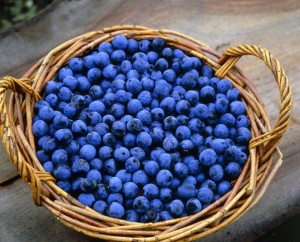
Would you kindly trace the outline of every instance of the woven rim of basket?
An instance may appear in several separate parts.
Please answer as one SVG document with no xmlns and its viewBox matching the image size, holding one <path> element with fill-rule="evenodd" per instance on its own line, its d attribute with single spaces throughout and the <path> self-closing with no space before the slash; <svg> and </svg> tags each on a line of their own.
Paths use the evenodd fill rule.
<svg viewBox="0 0 300 242">
<path fill-rule="evenodd" d="M 112 241 L 177 241 L 185 238 L 187 242 L 202 237 L 214 232 L 231 223 L 257 203 L 265 191 L 282 162 L 282 155 L 278 148 L 278 144 L 288 125 L 292 105 L 291 92 L 286 75 L 277 60 L 273 58 L 266 49 L 251 45 L 242 45 L 227 49 L 222 56 L 201 42 L 183 34 L 174 31 L 162 29 L 153 29 L 141 26 L 125 25 L 127 26 L 117 26 L 87 33 L 66 42 L 51 51 L 34 65 L 21 79 L 10 77 L 3 77 L 0 81 L 0 133 L 7 153 L 18 169 L 22 177 L 30 186 L 34 203 L 45 207 L 65 225 L 85 234 L 94 237 Z M 251 124 L 252 139 L 249 145 L 250 154 L 240 176 L 234 183 L 233 189 L 211 205 L 197 214 L 162 222 L 152 223 L 138 223 L 112 218 L 102 215 L 83 205 L 57 186 L 53 177 L 43 169 L 35 154 L 35 143 L 32 131 L 33 106 L 36 100 L 40 99 L 44 85 L 55 76 L 58 69 L 68 62 L 70 58 L 82 55 L 98 46 L 101 42 L 110 41 L 116 34 L 123 34 L 128 38 L 143 39 L 164 38 L 169 46 L 183 50 L 187 55 L 199 57 L 203 63 L 210 65 L 215 72 L 216 76 L 229 79 L 235 87 L 241 91 L 243 100 L 247 107 L 247 111 Z M 279 88 L 280 98 L 280 109 L 278 118 L 275 126 L 271 128 L 269 119 L 264 109 L 262 101 L 255 88 L 247 77 L 235 64 L 242 55 L 253 55 L 263 60 L 272 72 Z M 12 89 L 7 109 L 5 102 L 7 89 Z"/>
</svg>

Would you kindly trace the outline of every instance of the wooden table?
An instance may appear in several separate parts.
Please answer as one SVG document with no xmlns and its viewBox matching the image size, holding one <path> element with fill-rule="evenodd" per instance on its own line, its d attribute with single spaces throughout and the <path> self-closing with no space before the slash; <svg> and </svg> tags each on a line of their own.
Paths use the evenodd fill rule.
<svg viewBox="0 0 300 242">
<path fill-rule="evenodd" d="M 300 212 L 300 167 L 299 163 L 300 155 L 300 114 L 299 110 L 300 84 L 295 82 L 300 79 L 300 66 L 298 62 L 300 55 L 300 1 L 296 0 L 252 0 L 244 1 L 236 0 L 170 1 L 156 0 L 140 1 L 136 0 L 126 1 L 113 0 L 109 1 L 83 0 L 79 1 L 56 1 L 40 14 L 32 19 L 5 32 L 0 35 L 0 75 L 10 75 L 19 77 L 38 59 L 54 47 L 72 37 L 88 31 L 119 24 L 136 24 L 159 28 L 169 28 L 193 36 L 220 52 L 228 47 L 244 43 L 258 44 L 267 48 L 279 59 L 290 80 L 294 96 L 294 108 L 290 127 L 283 139 L 280 147 L 284 155 L 284 162 L 268 190 L 262 199 L 250 212 L 228 227 L 201 240 L 202 241 L 251 241 L 266 231 L 285 221 L 293 215 Z M 26 185 L 17 175 L 17 171 L 7 157 L 1 145 L 0 174 L 0 242 L 39 241 L 95 241 L 66 227 L 59 222 L 43 207 L 37 207 L 32 203 L 30 191 Z M 239 64 L 250 76 L 262 95 L 272 120 L 276 120 L 278 112 L 279 96 L 274 80 L 266 67 L 260 62 L 253 58 L 245 58 Z"/>
</svg>

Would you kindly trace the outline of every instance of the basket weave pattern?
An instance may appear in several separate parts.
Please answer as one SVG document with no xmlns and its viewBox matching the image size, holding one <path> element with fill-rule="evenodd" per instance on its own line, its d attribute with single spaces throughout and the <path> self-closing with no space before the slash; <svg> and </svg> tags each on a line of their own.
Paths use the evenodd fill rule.
<svg viewBox="0 0 300 242">
<path fill-rule="evenodd" d="M 279 141 L 287 128 L 290 117 L 292 104 L 291 92 L 286 75 L 278 62 L 266 49 L 251 45 L 242 45 L 227 49 L 221 56 L 204 44 L 190 37 L 171 30 L 159 29 L 152 29 L 141 26 L 126 25 L 128 26 L 116 26 L 84 34 L 66 42 L 51 51 L 34 65 L 21 79 L 10 77 L 0 78 L 0 134 L 7 153 L 31 189 L 34 203 L 45 207 L 65 225 L 90 236 L 112 241 L 178 241 L 184 239 L 188 241 L 203 237 L 220 229 L 235 220 L 257 203 L 262 196 L 282 162 L 282 155 L 278 147 Z M 101 215 L 90 208 L 83 205 L 57 186 L 53 177 L 43 169 L 35 154 L 35 143 L 32 131 L 32 120 L 34 103 L 41 98 L 43 87 L 70 58 L 82 55 L 98 46 L 102 42 L 111 40 L 116 34 L 123 34 L 128 38 L 143 39 L 164 38 L 169 46 L 183 50 L 187 55 L 196 56 L 204 63 L 211 66 L 217 77 L 229 79 L 235 87 L 241 91 L 243 99 L 247 107 L 247 114 L 251 123 L 252 138 L 249 145 L 250 154 L 239 178 L 235 181 L 233 189 L 213 204 L 196 214 L 185 217 L 157 223 L 134 223 Z M 243 55 L 252 55 L 262 60 L 272 72 L 278 85 L 280 96 L 280 111 L 275 125 L 272 129 L 261 98 L 255 88 L 247 77 L 235 64 Z M 7 103 L 6 98 L 8 89 L 13 90 Z"/>
</svg>

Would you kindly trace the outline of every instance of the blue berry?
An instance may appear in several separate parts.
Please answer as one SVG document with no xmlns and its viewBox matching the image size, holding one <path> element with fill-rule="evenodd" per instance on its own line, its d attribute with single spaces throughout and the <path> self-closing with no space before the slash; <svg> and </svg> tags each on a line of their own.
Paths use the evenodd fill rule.
<svg viewBox="0 0 300 242">
<path fill-rule="evenodd" d="M 81 193 L 78 197 L 78 201 L 85 205 L 89 207 L 92 207 L 95 201 L 95 198 L 93 194 L 89 193 Z"/>
<path fill-rule="evenodd" d="M 227 112 L 228 108 L 228 104 L 229 104 L 228 100 L 225 98 L 218 98 L 216 101 L 215 109 L 219 114 L 223 114 Z"/>
<path fill-rule="evenodd" d="M 152 138 L 151 137 L 148 133 L 144 132 L 140 132 L 137 137 L 137 140 L 136 141 L 138 146 L 142 148 L 146 148 L 151 146 L 152 142 Z"/>
<path fill-rule="evenodd" d="M 220 80 L 217 84 L 217 89 L 219 93 L 224 93 L 225 95 L 228 91 L 229 90 L 232 88 L 232 85 L 230 81 L 226 79 L 224 79 Z"/>
<path fill-rule="evenodd" d="M 178 142 L 176 138 L 172 135 L 170 135 L 166 137 L 163 141 L 163 147 L 165 151 L 170 152 L 175 151 L 178 147 Z"/>
<path fill-rule="evenodd" d="M 90 81 L 86 77 L 82 76 L 82 77 L 77 78 L 78 82 L 78 89 L 83 92 L 87 92 L 90 89 L 91 85 Z"/>
<path fill-rule="evenodd" d="M 226 125 L 222 124 L 217 124 L 219 125 L 216 125 L 213 132 L 214 132 L 215 137 L 220 138 L 227 138 L 229 134 L 229 131 Z"/>
<path fill-rule="evenodd" d="M 144 196 L 148 199 L 151 200 L 158 197 L 159 195 L 159 189 L 155 184 L 149 183 L 144 186 L 142 191 Z"/>
<path fill-rule="evenodd" d="M 103 72 L 103 76 L 107 79 L 114 79 L 117 74 L 117 70 L 116 66 L 112 64 L 108 64 L 108 65 L 104 67 Z"/>
<path fill-rule="evenodd" d="M 147 161 L 144 166 L 144 170 L 146 173 L 147 174 L 151 176 L 153 176 L 157 175 L 157 172 L 158 174 L 160 168 L 159 167 L 158 163 L 152 160 L 148 161 Z"/>
<path fill-rule="evenodd" d="M 245 104 L 243 102 L 239 101 L 234 101 L 230 103 L 230 110 L 232 114 L 236 117 L 240 115 L 241 115 L 245 114 L 246 108 Z"/>
<path fill-rule="evenodd" d="M 134 53 L 138 51 L 139 47 L 138 42 L 134 39 L 130 39 L 129 38 L 128 43 L 126 48 L 127 52 L 132 53 Z"/>
<path fill-rule="evenodd" d="M 196 189 L 195 188 L 192 184 L 188 183 L 184 183 L 178 187 L 177 192 L 178 197 L 184 199 L 189 199 L 195 197 L 196 193 Z"/>
<path fill-rule="evenodd" d="M 125 213 L 124 218 L 125 216 L 125 220 L 132 222 L 137 222 L 139 221 L 139 217 L 138 213 L 133 210 L 127 210 Z"/>
<path fill-rule="evenodd" d="M 207 149 L 203 151 L 202 151 L 199 156 L 199 161 L 200 161 L 202 165 L 206 166 L 210 166 L 214 164 L 216 161 L 217 157 L 216 152 L 212 149 Z"/>
<path fill-rule="evenodd" d="M 142 87 L 144 90 L 148 91 L 152 91 L 154 87 L 154 82 L 151 78 L 147 77 L 143 77 L 141 81 Z"/>
<path fill-rule="evenodd" d="M 110 61 L 108 53 L 104 52 L 99 52 L 99 53 L 95 55 L 95 59 L 94 60 L 95 64 L 102 68 L 108 65 L 109 63 L 110 65 Z"/>
<path fill-rule="evenodd" d="M 170 116 L 166 117 L 163 121 L 163 125 L 165 129 L 165 130 L 170 131 L 171 131 L 176 129 L 178 125 L 178 120 L 173 116 Z"/>
<path fill-rule="evenodd" d="M 54 127 L 57 129 L 60 129 L 67 128 L 69 121 L 68 117 L 64 115 L 60 114 L 62 115 L 56 115 L 53 120 Z"/>
<path fill-rule="evenodd" d="M 125 60 L 126 56 L 126 54 L 124 50 L 114 50 L 111 54 L 111 59 L 112 63 L 119 64 Z"/>
<path fill-rule="evenodd" d="M 74 72 L 78 72 L 76 73 L 83 71 L 84 66 L 83 63 L 82 59 L 80 58 L 74 58 L 70 59 L 69 64 L 69 68 Z"/>
<path fill-rule="evenodd" d="M 150 126 L 148 125 L 150 125 L 152 121 L 152 117 L 150 112 L 146 110 L 142 110 L 138 112 L 136 116 L 138 120 L 139 119 L 142 123 L 144 125 Z"/>
<path fill-rule="evenodd" d="M 87 132 L 87 128 L 86 123 L 81 120 L 75 120 L 77 121 L 73 122 L 71 129 L 74 134 L 81 135 L 85 135 Z"/>
<path fill-rule="evenodd" d="M 132 176 L 132 181 L 139 186 L 143 186 L 148 183 L 148 176 L 145 172 L 144 170 L 139 170 L 135 172 L 134 172 Z"/>
<path fill-rule="evenodd" d="M 95 169 L 91 170 L 87 173 L 86 179 L 87 178 L 91 180 L 95 183 L 98 184 L 101 182 L 102 178 L 102 177 L 101 173 L 97 170 L 93 170 Z"/>
<path fill-rule="evenodd" d="M 64 81 L 62 80 L 67 76 L 72 76 L 73 74 L 72 70 L 71 69 L 67 67 L 65 67 L 61 68 L 58 72 L 58 78 L 60 81 Z"/>
<path fill-rule="evenodd" d="M 203 87 L 202 87 L 199 94 L 200 94 L 200 100 L 205 103 L 213 102 L 215 99 L 215 91 L 213 87 L 209 86 L 205 86 Z"/>
<path fill-rule="evenodd" d="M 153 120 L 158 121 L 163 120 L 165 115 L 164 110 L 160 108 L 153 108 L 151 111 L 152 116 Z"/>
<path fill-rule="evenodd" d="M 163 203 L 167 203 L 171 201 L 173 197 L 173 193 L 171 189 L 169 188 L 161 188 L 160 191 L 159 198 Z"/>
<path fill-rule="evenodd" d="M 134 61 L 132 67 L 133 69 L 138 71 L 139 73 L 143 73 L 145 72 L 149 69 L 149 65 L 148 61 L 142 59 L 138 59 Z"/>
<path fill-rule="evenodd" d="M 142 110 L 143 106 L 142 108 L 142 103 L 137 99 L 133 99 L 129 101 L 127 105 L 127 109 L 128 113 L 133 115 L 138 113 L 138 112 Z"/>
<path fill-rule="evenodd" d="M 204 141 L 204 140 L 203 136 L 198 133 L 195 133 L 191 135 L 190 139 L 192 142 L 195 148 L 196 147 L 200 147 L 198 146 L 203 145 Z"/>
<path fill-rule="evenodd" d="M 98 158 L 96 158 L 92 159 L 89 163 L 91 168 L 92 169 L 100 171 L 103 165 L 103 161 Z"/>
<path fill-rule="evenodd" d="M 99 185 L 98 183 L 97 189 L 95 193 L 95 197 L 100 200 L 100 199 L 103 200 L 107 199 L 108 195 L 108 193 L 107 186 L 105 184 L 101 183 Z"/>
<path fill-rule="evenodd" d="M 84 57 L 83 60 L 83 64 L 85 68 L 90 69 L 94 67 L 96 67 L 96 65 L 94 61 L 95 59 L 95 55 L 88 55 Z"/>
<path fill-rule="evenodd" d="M 142 148 L 138 147 L 134 147 L 130 149 L 130 152 L 131 156 L 132 156 L 136 158 L 140 161 L 143 161 L 144 160 L 146 155 L 144 150 Z"/>
<path fill-rule="evenodd" d="M 138 193 L 138 188 L 137 184 L 136 184 L 133 182 L 127 182 L 123 184 L 123 186 L 122 191 L 125 197 L 128 198 L 135 198 Z"/>
<path fill-rule="evenodd" d="M 104 214 L 107 207 L 108 206 L 106 202 L 102 200 L 99 200 L 95 202 L 93 206 L 93 210 L 94 210 L 102 214 Z"/>
<path fill-rule="evenodd" d="M 211 143 L 211 148 L 217 153 L 215 154 L 221 155 L 225 152 L 228 146 L 227 145 L 227 144 L 224 139 L 222 139 L 216 138 L 218 139 L 214 139 Z"/>
<path fill-rule="evenodd" d="M 210 178 L 214 181 L 221 181 L 223 179 L 224 173 L 222 166 L 218 164 L 216 164 L 212 165 L 209 169 L 209 174 Z"/>
<path fill-rule="evenodd" d="M 201 203 L 198 199 L 194 198 L 190 198 L 192 199 L 189 199 L 186 203 L 185 207 L 187 211 L 188 212 L 192 214 L 199 213 L 197 212 L 201 211 L 202 207 Z"/>
<path fill-rule="evenodd" d="M 160 217 L 161 221 L 165 221 L 173 219 L 172 215 L 167 211 L 162 211 L 158 214 L 160 214 Z"/>
<path fill-rule="evenodd" d="M 126 126 L 128 131 L 134 133 L 139 133 L 142 129 L 143 125 L 141 121 L 138 119 L 134 118 L 128 121 Z"/>
<path fill-rule="evenodd" d="M 116 177 L 112 177 L 109 181 L 109 182 L 108 186 L 110 191 L 114 193 L 115 193 L 119 192 L 122 188 L 122 182 L 120 178 Z"/>
<path fill-rule="evenodd" d="M 195 118 L 191 119 L 188 123 L 188 126 L 191 132 L 196 133 L 200 133 L 204 130 L 205 126 L 205 125 L 201 120 L 197 118 Z"/>
<path fill-rule="evenodd" d="M 190 175 L 186 177 L 182 182 L 183 183 L 187 183 L 195 187 L 196 187 L 197 181 L 195 177 L 195 176 Z"/>
<path fill-rule="evenodd" d="M 185 73 L 182 77 L 182 86 L 186 89 L 194 89 L 196 87 L 197 83 L 197 77 L 194 73 L 190 71 L 190 72 Z M 182 68 L 182 65 L 181 66 Z"/>
<path fill-rule="evenodd" d="M 218 185 L 218 193 L 221 197 L 222 196 L 228 192 L 232 189 L 232 186 L 230 182 L 228 181 L 221 181 Z"/>
<path fill-rule="evenodd" d="M 122 50 L 126 49 L 127 45 L 128 45 L 128 41 L 126 37 L 122 35 L 118 34 L 120 35 L 116 35 L 113 39 L 111 43 L 113 47 L 113 48 L 117 49 L 121 49 Z"/>
<path fill-rule="evenodd" d="M 52 173 L 54 168 L 53 163 L 52 161 L 48 161 L 44 163 L 43 166 L 46 172 L 51 173 Z"/>
<path fill-rule="evenodd" d="M 160 108 L 163 109 L 166 114 L 172 114 L 174 111 L 176 106 L 176 102 L 175 102 L 174 98 L 170 97 L 167 97 L 163 99 L 160 103 Z"/>
<path fill-rule="evenodd" d="M 167 187 L 171 185 L 173 178 L 173 177 L 172 173 L 168 170 L 163 169 L 161 170 L 160 170 L 156 176 L 156 180 L 157 184 L 161 187 Z"/>
<path fill-rule="evenodd" d="M 61 87 L 59 90 L 57 95 L 60 101 L 69 102 L 71 100 L 72 96 L 72 92 L 69 88 L 65 87 Z"/>
<path fill-rule="evenodd" d="M 86 141 L 87 143 L 96 147 L 100 145 L 101 143 L 101 137 L 97 132 L 93 131 L 93 132 L 88 133 L 86 137 Z"/>
<path fill-rule="evenodd" d="M 240 175 L 241 171 L 242 170 L 240 165 L 238 163 L 234 162 L 230 162 L 225 168 L 225 172 L 229 177 L 235 179 L 233 178 L 237 178 Z"/>
<path fill-rule="evenodd" d="M 59 85 L 58 82 L 57 82 L 53 80 L 49 80 L 46 85 L 45 88 L 45 94 L 57 93 L 59 89 Z M 43 101 L 39 101 L 35 103 L 35 106 L 42 102 Z M 70 76 L 72 76 L 71 74 Z"/>
<path fill-rule="evenodd" d="M 96 131 L 100 136 L 104 136 L 107 132 L 108 134 L 109 128 L 109 126 L 107 124 L 103 123 L 99 123 L 94 126 L 94 131 Z"/>
<path fill-rule="evenodd" d="M 71 188 L 71 183 L 68 181 L 64 181 L 58 180 L 56 183 L 58 187 L 62 189 L 63 190 L 68 193 L 71 192 L 72 186 Z"/>
<path fill-rule="evenodd" d="M 176 74 L 174 70 L 172 69 L 168 69 L 163 72 L 163 77 L 166 81 L 170 83 L 174 83 L 176 79 Z"/>
<path fill-rule="evenodd" d="M 105 106 L 101 101 L 97 100 L 92 102 L 89 105 L 89 111 L 91 112 L 95 112 L 93 111 L 97 112 L 102 115 L 105 111 Z"/>
<path fill-rule="evenodd" d="M 199 96 L 198 92 L 193 90 L 190 90 L 186 92 L 184 98 L 185 96 L 185 100 L 186 100 L 192 105 L 198 104 L 197 103 L 199 100 Z"/>
<path fill-rule="evenodd" d="M 201 69 L 202 73 L 202 75 L 208 78 L 211 78 L 213 74 L 213 72 L 210 66 L 206 65 L 202 65 Z"/>
<path fill-rule="evenodd" d="M 129 93 L 137 94 L 141 92 L 142 90 L 142 85 L 141 81 L 140 81 L 136 78 L 131 78 L 127 80 L 126 85 L 127 91 L 131 92 Z"/>
<path fill-rule="evenodd" d="M 88 161 L 92 160 L 96 155 L 96 150 L 94 146 L 88 144 L 83 146 L 82 146 L 79 152 L 80 153 L 80 157 L 83 159 L 87 160 Z"/>
<path fill-rule="evenodd" d="M 67 129 L 60 129 L 56 131 L 54 136 L 58 143 L 63 145 L 67 145 L 72 141 L 73 137 L 71 130 Z"/>
<path fill-rule="evenodd" d="M 230 113 L 227 113 L 223 114 L 220 118 L 220 124 L 224 124 L 225 125 L 229 128 L 233 127 L 236 121 L 234 116 Z"/>
<path fill-rule="evenodd" d="M 51 94 L 48 95 L 44 98 L 47 103 L 49 103 L 49 105 L 53 108 L 57 106 L 58 102 L 58 98 L 56 94 L 51 93 Z"/>
<path fill-rule="evenodd" d="M 172 158 L 170 154 L 168 153 L 164 153 L 160 154 L 157 158 L 157 162 L 159 165 L 161 169 L 166 169 L 170 170 L 173 164 L 172 163 Z"/>
<path fill-rule="evenodd" d="M 121 104 L 117 103 L 116 103 L 112 105 L 111 110 L 111 115 L 112 115 L 116 118 L 118 119 L 122 117 L 125 113 L 125 106 Z"/>
<path fill-rule="evenodd" d="M 117 165 L 115 161 L 116 160 L 109 158 L 111 159 L 107 159 L 104 163 L 104 167 L 103 165 L 105 171 L 106 171 L 107 174 L 111 175 L 115 175 L 117 172 Z"/>
<path fill-rule="evenodd" d="M 187 177 L 187 176 L 189 173 L 189 168 L 183 163 L 176 163 L 174 166 L 174 174 L 179 178 L 183 178 Z"/>
<path fill-rule="evenodd" d="M 36 137 L 40 137 L 45 136 L 48 132 L 49 128 L 46 122 L 42 120 L 37 120 L 39 121 L 34 122 L 32 129 L 33 133 Z"/>
<path fill-rule="evenodd" d="M 226 94 L 226 96 L 229 102 L 237 101 L 240 100 L 241 96 L 241 94 L 239 90 L 235 88 L 232 88 L 228 90 Z"/>
<path fill-rule="evenodd" d="M 172 215 L 176 217 L 180 216 L 183 212 L 184 208 L 184 205 L 182 201 L 178 199 L 176 199 L 172 201 L 169 206 L 169 210 Z"/>
<path fill-rule="evenodd" d="M 199 174 L 201 172 L 202 168 L 202 166 L 199 160 L 190 160 L 187 165 L 188 167 L 189 173 L 195 175 Z"/>
<path fill-rule="evenodd" d="M 126 131 L 126 126 L 124 122 L 122 121 L 117 121 L 112 124 L 112 129 L 111 127 L 112 132 L 115 136 L 120 137 L 124 136 L 124 135 Z"/>
<path fill-rule="evenodd" d="M 50 156 L 43 151 L 45 150 L 38 150 L 36 153 L 36 155 L 38 159 L 41 163 L 44 163 L 50 160 Z"/>
<path fill-rule="evenodd" d="M 85 160 L 83 159 L 79 159 L 77 160 L 72 164 L 71 169 L 73 173 L 78 174 L 87 174 L 90 169 L 89 163 Z"/>
<path fill-rule="evenodd" d="M 240 128 L 243 127 L 248 128 L 248 127 L 250 124 L 250 122 L 248 118 L 244 115 L 240 115 L 236 118 L 236 122 L 235 124 L 236 128 Z"/>
<path fill-rule="evenodd" d="M 56 179 L 66 181 L 64 180 L 68 180 L 71 176 L 71 170 L 69 166 L 65 164 L 60 164 L 56 166 L 53 170 L 53 175 L 54 175 Z"/>
<path fill-rule="evenodd" d="M 249 129 L 244 127 L 241 127 L 237 129 L 237 133 L 236 138 L 238 144 L 243 145 L 247 145 L 251 138 L 251 133 Z"/>
<path fill-rule="evenodd" d="M 170 89 L 169 89 L 167 85 L 160 84 L 156 84 L 153 91 L 152 95 L 159 100 L 161 100 L 166 97 L 169 96 Z"/>
<path fill-rule="evenodd" d="M 140 162 L 137 158 L 133 157 L 131 157 L 127 159 L 125 163 L 125 167 L 126 171 L 127 171 L 131 173 L 135 172 L 135 171 L 139 170 L 140 166 Z"/>
<path fill-rule="evenodd" d="M 106 209 L 106 214 L 111 217 L 116 218 L 122 218 L 124 216 L 125 212 L 124 208 L 120 203 L 116 202 L 112 202 Z"/>
<path fill-rule="evenodd" d="M 178 114 L 187 114 L 190 108 L 190 103 L 188 101 L 184 100 L 181 100 L 177 102 L 176 105 L 176 110 Z"/>
<path fill-rule="evenodd" d="M 107 114 L 108 115 L 104 115 L 102 119 L 102 122 L 108 125 L 108 126 L 112 126 L 112 125 L 116 120 L 116 119 L 113 115 Z"/>
<path fill-rule="evenodd" d="M 130 133 L 126 133 L 124 137 L 123 138 L 123 143 L 126 147 L 130 148 L 135 146 L 136 144 L 136 136 L 134 134 Z"/>
<path fill-rule="evenodd" d="M 149 51 L 151 44 L 152 43 L 148 40 L 144 39 L 145 40 L 141 40 L 138 44 L 139 44 L 139 50 L 145 53 L 147 53 Z"/>
<path fill-rule="evenodd" d="M 54 141 L 56 140 L 52 138 L 50 139 L 49 139 L 43 143 L 43 149 L 45 153 L 51 153 L 56 149 L 57 145 L 56 141 Z"/>
<path fill-rule="evenodd" d="M 212 190 L 211 190 L 208 188 L 200 188 L 198 192 L 197 197 L 200 202 L 206 203 L 210 203 L 213 199 L 213 194 Z"/>
<path fill-rule="evenodd" d="M 150 207 L 150 203 L 149 201 L 146 197 L 142 196 L 139 196 L 135 198 L 133 204 L 133 208 L 137 213 L 142 214 L 147 211 L 148 211 Z"/>
</svg>

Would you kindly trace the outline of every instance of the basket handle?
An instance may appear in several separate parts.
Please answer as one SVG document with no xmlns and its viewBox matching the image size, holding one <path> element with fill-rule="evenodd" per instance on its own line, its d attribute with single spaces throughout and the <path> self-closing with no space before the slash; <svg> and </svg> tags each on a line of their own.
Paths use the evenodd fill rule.
<svg viewBox="0 0 300 242">
<path fill-rule="evenodd" d="M 275 125 L 272 130 L 252 139 L 249 144 L 249 150 L 268 141 L 276 146 L 279 141 L 286 130 L 290 119 L 292 107 L 292 100 L 291 89 L 289 85 L 288 79 L 278 60 L 271 56 L 270 52 L 265 48 L 254 45 L 240 45 L 236 47 L 231 47 L 224 51 L 223 55 L 220 59 L 219 63 L 221 66 L 216 73 L 217 77 L 224 78 L 231 69 L 240 58 L 245 55 L 251 55 L 255 56 L 263 61 L 268 67 L 272 72 L 277 83 L 279 89 L 280 95 L 280 108 L 278 117 Z"/>
<path fill-rule="evenodd" d="M 0 79 L 0 135 L 4 146 L 8 155 L 18 169 L 24 181 L 31 184 L 32 197 L 35 204 L 37 205 L 41 205 L 40 197 L 45 191 L 42 186 L 42 181 L 53 181 L 54 179 L 50 174 L 44 171 L 40 171 L 34 167 L 27 161 L 19 150 L 17 146 L 17 140 L 26 141 L 25 136 L 20 128 L 21 127 L 16 127 L 9 113 L 15 110 L 7 109 L 6 100 L 7 90 L 9 89 L 16 93 L 24 94 L 27 93 L 31 95 L 36 101 L 40 99 L 40 96 L 34 89 L 31 85 L 32 81 L 28 78 L 17 79 L 13 77 L 9 76 L 5 76 Z M 28 142 L 22 145 L 28 148 L 29 150 L 29 146 Z"/>
</svg>

